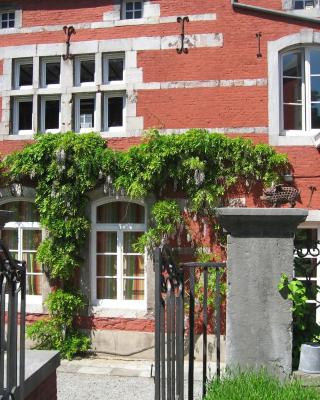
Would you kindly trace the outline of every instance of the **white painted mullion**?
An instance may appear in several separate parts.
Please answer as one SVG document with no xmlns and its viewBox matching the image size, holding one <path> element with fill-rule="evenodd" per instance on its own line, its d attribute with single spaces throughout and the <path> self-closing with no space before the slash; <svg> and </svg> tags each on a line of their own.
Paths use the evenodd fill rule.
<svg viewBox="0 0 320 400">
<path fill-rule="evenodd" d="M 311 87 L 310 64 L 310 53 L 308 48 L 302 53 L 302 57 L 304 54 L 304 68 L 302 68 L 302 91 L 303 117 L 304 115 L 303 122 L 303 131 L 311 131 Z"/>
<path fill-rule="evenodd" d="M 123 301 L 123 281 L 122 283 L 123 275 L 123 231 L 119 230 L 117 232 L 117 297 L 118 301 Z"/>
</svg>

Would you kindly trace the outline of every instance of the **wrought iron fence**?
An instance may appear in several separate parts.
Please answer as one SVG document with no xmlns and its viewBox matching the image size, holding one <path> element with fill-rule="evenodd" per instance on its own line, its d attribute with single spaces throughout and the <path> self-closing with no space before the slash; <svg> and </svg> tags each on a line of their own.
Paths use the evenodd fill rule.
<svg viewBox="0 0 320 400">
<path fill-rule="evenodd" d="M 188 400 L 193 400 L 194 394 L 195 324 L 195 274 L 196 268 L 201 267 L 203 271 L 203 320 L 202 389 L 202 396 L 205 397 L 207 381 L 208 357 L 208 279 L 209 269 L 216 269 L 215 308 L 216 364 L 216 377 L 220 377 L 221 366 L 220 349 L 221 319 L 221 276 L 226 264 L 210 262 L 205 263 L 194 262 L 175 265 L 170 249 L 166 246 L 161 249 L 157 248 L 154 255 L 155 265 L 155 319 L 156 323 L 155 340 L 155 400 L 184 400 L 184 375 L 185 343 L 188 343 L 188 368 L 187 391 Z M 188 331 L 185 326 L 185 277 L 188 273 L 189 277 L 189 301 L 187 305 L 188 311 Z"/>
<path fill-rule="evenodd" d="M 25 310 L 26 288 L 26 262 L 15 261 L 0 239 L 0 400 L 12 399 L 19 400 L 24 400 L 25 357 Z M 21 344 L 18 352 L 18 342 Z"/>
</svg>

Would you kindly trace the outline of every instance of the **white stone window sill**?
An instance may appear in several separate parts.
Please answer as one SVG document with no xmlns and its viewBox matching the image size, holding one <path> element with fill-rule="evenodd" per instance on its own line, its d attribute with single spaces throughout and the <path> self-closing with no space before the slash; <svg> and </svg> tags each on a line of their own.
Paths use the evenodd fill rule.
<svg viewBox="0 0 320 400">
<path fill-rule="evenodd" d="M 314 143 L 312 137 L 314 135 L 304 135 L 299 136 L 295 135 L 291 136 L 276 136 L 271 135 L 270 137 L 269 135 L 269 144 L 273 146 L 314 146 Z"/>
<path fill-rule="evenodd" d="M 98 305 L 92 306 L 91 310 L 91 314 L 97 317 L 120 318 L 142 318 L 146 315 L 147 309 L 146 303 L 143 302 L 141 307 L 138 308 L 137 305 L 135 308 L 121 307 L 117 301 L 117 306 L 112 307 L 103 305 Z"/>
</svg>

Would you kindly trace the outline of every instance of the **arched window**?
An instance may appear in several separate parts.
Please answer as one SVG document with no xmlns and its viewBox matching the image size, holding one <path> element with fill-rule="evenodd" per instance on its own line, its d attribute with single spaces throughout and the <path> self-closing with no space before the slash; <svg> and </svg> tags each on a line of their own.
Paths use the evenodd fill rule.
<svg viewBox="0 0 320 400">
<path fill-rule="evenodd" d="M 145 255 L 138 253 L 134 250 L 133 245 L 137 240 L 145 231 L 145 208 L 140 204 L 124 201 L 118 201 L 101 204 L 94 207 L 92 232 L 93 256 L 92 262 L 94 271 L 93 288 L 93 299 L 96 304 L 102 304 L 107 303 L 116 307 L 125 305 L 134 307 L 145 302 Z"/>
<path fill-rule="evenodd" d="M 27 295 L 40 296 L 42 293 L 42 267 L 36 260 L 36 252 L 38 247 L 42 240 L 42 232 L 39 221 L 39 214 L 34 203 L 23 201 L 15 201 L 0 205 L 0 209 L 14 212 L 13 213 L 12 220 L 6 224 L 2 234 L 2 239 L 12 254 L 16 259 L 26 261 L 27 267 Z"/>
<path fill-rule="evenodd" d="M 282 129 L 287 133 L 295 134 L 319 132 L 320 126 L 320 47 L 301 47 L 285 52 L 281 55 L 282 85 Z"/>
</svg>

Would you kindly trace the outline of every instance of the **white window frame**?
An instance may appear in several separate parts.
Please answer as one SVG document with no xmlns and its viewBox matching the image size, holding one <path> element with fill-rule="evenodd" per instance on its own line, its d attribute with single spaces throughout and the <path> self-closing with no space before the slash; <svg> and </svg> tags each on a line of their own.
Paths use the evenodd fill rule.
<svg viewBox="0 0 320 400">
<path fill-rule="evenodd" d="M 41 60 L 40 73 L 40 77 L 41 87 L 44 88 L 57 88 L 61 86 L 61 57 L 50 57 L 46 58 L 42 58 Z M 46 65 L 51 63 L 60 63 L 60 72 L 59 83 L 57 84 L 46 84 Z"/>
<path fill-rule="evenodd" d="M 91 54 L 87 55 L 83 55 L 75 56 L 74 61 L 74 85 L 79 87 L 92 86 L 96 84 L 97 78 L 97 67 L 95 59 L 95 54 Z M 93 61 L 95 64 L 95 66 L 94 81 L 90 82 L 80 82 L 81 74 L 81 62 L 84 61 Z"/>
<path fill-rule="evenodd" d="M 45 133 L 49 132 L 53 133 L 57 133 L 61 131 L 61 96 L 57 95 L 54 95 L 50 96 L 41 96 L 40 107 L 40 129 L 42 133 Z M 53 100 L 58 100 L 59 102 L 59 127 L 55 129 L 45 129 L 45 117 L 46 103 L 47 101 L 51 101 Z"/>
<path fill-rule="evenodd" d="M 121 14 L 121 19 L 126 20 L 127 20 L 126 15 L 126 7 L 128 2 L 132 2 L 135 3 L 139 1 L 140 3 L 141 1 L 141 18 L 137 18 L 127 19 L 130 20 L 140 19 L 144 18 L 144 0 L 124 0 L 122 1 Z"/>
<path fill-rule="evenodd" d="M 42 242 L 45 238 L 45 232 L 42 228 L 39 222 L 16 222 L 12 221 L 4 225 L 4 229 L 13 229 L 18 230 L 18 254 L 17 258 L 20 262 L 22 259 L 22 230 L 41 230 L 42 234 Z M 27 307 L 28 310 L 28 304 L 33 305 L 42 305 L 43 294 L 41 295 L 26 295 Z M 28 198 L 19 199 L 15 198 L 10 201 L 2 201 L 0 206 L 7 203 L 21 201 L 31 203 L 35 203 Z M 31 275 L 41 275 L 43 278 L 43 272 L 41 273 L 34 273 Z M 27 276 L 31 274 L 27 274 Z"/>
<path fill-rule="evenodd" d="M 103 109 L 103 131 L 105 132 L 112 133 L 116 133 L 124 131 L 126 123 L 125 124 L 126 118 L 126 97 L 124 93 L 122 92 L 106 92 L 108 93 L 104 93 Z M 109 100 L 110 98 L 114 98 L 117 97 L 122 97 L 123 101 L 122 117 L 123 121 L 121 122 L 123 122 L 122 126 L 116 127 L 109 127 L 108 124 L 108 106 Z"/>
<path fill-rule="evenodd" d="M 122 53 L 104 53 L 103 56 L 103 83 L 106 84 L 111 85 L 124 84 L 126 79 L 125 78 L 125 70 L 126 72 L 125 63 L 125 55 Z M 110 81 L 108 80 L 109 70 L 109 61 L 113 59 L 122 59 L 123 63 L 123 77 L 122 81 Z"/>
<path fill-rule="evenodd" d="M 13 104 L 13 134 L 25 135 L 29 135 L 34 133 L 33 118 L 34 109 L 33 111 L 34 104 L 32 96 L 22 96 L 20 97 L 14 97 Z M 31 130 L 19 130 L 19 104 L 23 102 L 31 102 L 32 104 L 32 118 L 31 116 L 32 122 L 32 126 Z"/>
<path fill-rule="evenodd" d="M 320 47 L 310 46 L 303 46 L 305 47 L 293 48 L 280 54 L 280 64 L 281 68 L 280 72 L 281 90 L 281 98 L 280 102 L 281 106 L 280 114 L 281 120 L 281 130 L 285 135 L 292 136 L 313 136 L 319 132 L 320 128 L 312 129 L 311 110 L 311 79 L 310 56 L 310 50 L 315 49 L 320 51 Z M 302 130 L 285 130 L 284 127 L 283 94 L 283 56 L 292 52 L 299 52 L 302 60 L 301 65 L 302 69 L 301 73 L 302 79 L 301 91 L 302 109 Z M 315 75 L 320 77 L 320 74 Z"/>
<path fill-rule="evenodd" d="M 74 120 L 75 132 L 84 133 L 92 132 L 96 131 L 97 127 L 97 102 L 96 93 L 88 94 L 89 93 L 84 94 L 83 93 L 75 95 L 74 100 L 75 104 L 74 109 Z M 94 110 L 93 127 L 89 128 L 80 128 L 80 100 L 83 99 L 94 99 Z"/>
<path fill-rule="evenodd" d="M 17 22 L 16 10 L 12 9 L 14 10 L 7 9 L 9 10 L 0 11 L 0 30 L 3 29 L 12 29 L 16 28 Z M 2 28 L 2 15 L 6 15 L 4 14 L 14 14 L 14 26 L 12 27 L 7 26 L 9 27 Z M 11 20 L 12 22 L 12 19 L 9 19 L 8 17 L 8 23 Z"/>
<path fill-rule="evenodd" d="M 14 62 L 14 80 L 13 85 L 14 89 L 18 90 L 26 90 L 31 89 L 33 88 L 33 84 L 31 85 L 25 85 L 21 86 L 19 85 L 20 77 L 20 68 L 22 65 L 26 65 L 30 64 L 34 67 L 33 59 L 31 58 L 26 58 L 24 59 L 15 59 Z M 33 79 L 32 77 L 32 81 L 33 83 Z"/>
<path fill-rule="evenodd" d="M 132 223 L 128 224 L 112 224 L 98 223 L 96 222 L 97 212 L 97 208 L 102 205 L 119 201 L 129 202 L 141 205 L 145 210 L 145 222 L 147 217 L 147 212 L 145 204 L 143 202 L 133 201 L 127 198 L 111 199 L 110 200 L 102 199 L 93 203 L 92 206 L 91 218 L 92 223 L 91 232 L 91 259 L 92 283 L 91 287 L 92 299 L 92 305 L 104 308 L 133 309 L 146 309 L 147 305 L 147 280 L 146 269 L 147 253 L 144 254 L 144 300 L 123 300 L 123 253 L 122 249 L 124 232 L 146 232 L 146 223 L 142 224 L 136 224 Z M 97 232 L 117 232 L 117 300 L 107 299 L 97 299 L 97 276 L 96 271 L 97 267 L 96 260 L 96 240 Z M 140 255 L 140 253 L 129 253 L 132 254 Z"/>
</svg>

